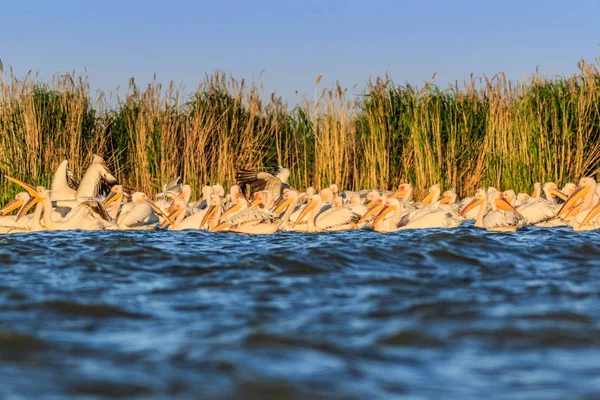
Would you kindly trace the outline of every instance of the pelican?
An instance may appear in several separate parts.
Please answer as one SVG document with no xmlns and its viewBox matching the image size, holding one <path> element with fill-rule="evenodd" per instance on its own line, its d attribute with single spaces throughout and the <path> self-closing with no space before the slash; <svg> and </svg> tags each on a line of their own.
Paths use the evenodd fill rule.
<svg viewBox="0 0 600 400">
<path fill-rule="evenodd" d="M 79 185 L 75 180 L 73 174 L 68 167 L 68 160 L 63 160 L 53 175 L 51 186 L 51 201 L 62 201 L 75 200 L 77 196 L 77 190 Z"/>
<path fill-rule="evenodd" d="M 7 179 L 17 184 L 25 189 L 31 197 L 30 202 L 31 206 L 36 205 L 36 210 L 32 222 L 32 227 L 39 222 L 39 218 L 43 218 L 43 225 L 45 230 L 65 230 L 78 229 L 91 230 L 104 229 L 110 226 L 110 218 L 102 204 L 93 198 L 80 198 L 78 201 L 79 206 L 74 208 L 63 218 L 58 221 L 53 221 L 51 217 L 52 209 L 52 204 L 50 198 L 50 191 L 40 186 L 35 188 L 27 183 L 11 177 L 6 176 Z M 17 215 L 18 220 L 26 211 L 27 207 L 23 207 Z"/>
<path fill-rule="evenodd" d="M 581 179 L 577 190 L 570 195 L 566 201 L 558 211 L 556 215 L 558 218 L 569 221 L 574 221 L 579 224 L 583 221 L 588 214 L 593 204 L 595 204 L 594 199 L 598 197 L 595 195 L 596 183 L 594 179 L 589 177 Z"/>
<path fill-rule="evenodd" d="M 277 200 L 283 194 L 283 190 L 290 187 L 287 183 L 290 173 L 289 169 L 280 166 L 267 172 L 259 172 L 252 170 L 242 170 L 236 173 L 236 179 L 237 183 L 242 189 L 244 192 L 246 185 L 250 185 L 251 189 L 251 193 L 255 193 L 264 190 L 271 192 L 273 200 Z"/>
<path fill-rule="evenodd" d="M 479 207 L 477 216 L 475 226 L 480 228 L 484 228 L 489 231 L 501 231 L 505 232 L 509 231 L 514 232 L 517 230 L 521 216 L 506 200 L 502 192 L 491 190 L 489 193 L 482 189 L 478 190 L 473 199 L 461 212 L 462 215 L 474 208 Z M 489 203 L 492 209 L 487 212 L 486 203 Z"/>
<path fill-rule="evenodd" d="M 109 214 L 113 221 L 115 221 L 119 229 L 154 229 L 159 221 L 152 207 L 146 194 L 141 192 L 136 192 L 131 195 L 131 202 L 123 204 L 123 187 L 120 185 L 113 186 L 109 195 L 103 202 L 106 209 L 112 204 Z"/>
<path fill-rule="evenodd" d="M 399 230 L 414 229 L 441 228 L 451 228 L 459 226 L 461 221 L 455 212 L 450 212 L 442 208 L 438 208 L 430 210 L 418 209 L 412 212 L 396 198 L 389 198 L 380 212 L 373 222 L 373 228 L 378 231 L 383 232 L 391 232 Z M 384 221 L 386 215 L 392 213 L 392 217 Z"/>
<path fill-rule="evenodd" d="M 16 210 L 18 214 L 26 207 L 30 200 L 30 195 L 26 192 L 21 192 L 16 195 L 14 200 L 10 202 L 0 210 L 0 233 L 21 232 L 30 231 L 33 215 L 29 215 L 18 219 L 16 215 L 6 215 Z"/>
<path fill-rule="evenodd" d="M 302 221 L 304 217 L 307 217 L 307 231 L 309 232 L 342 230 L 355 229 L 360 216 L 348 208 L 342 207 L 333 207 L 323 210 L 321 206 L 323 202 L 322 196 L 318 195 L 314 195 L 308 198 L 308 204 L 292 227 L 295 227 L 298 221 Z"/>
<path fill-rule="evenodd" d="M 554 219 L 559 206 L 556 202 L 555 197 L 561 198 L 562 200 L 566 200 L 566 196 L 558 190 L 558 186 L 553 182 L 547 182 L 540 189 L 540 194 L 543 190 L 545 197 L 531 197 L 527 200 L 518 204 L 514 191 L 508 190 L 503 192 L 505 200 L 515 208 L 523 218 L 523 226 L 528 226 L 532 225 L 546 227 L 556 226 L 565 224 L 560 220 Z"/>
<path fill-rule="evenodd" d="M 216 232 L 226 230 L 242 233 L 261 234 L 267 234 L 276 232 L 281 223 L 281 221 L 278 216 L 272 213 L 268 212 L 266 206 L 262 209 L 255 206 L 251 208 L 244 197 L 240 197 L 236 199 L 236 204 L 220 216 L 219 223 L 211 227 L 209 231 Z M 261 201 L 265 201 L 265 197 L 270 196 L 270 192 L 264 191 L 254 195 L 260 195 Z"/>
<path fill-rule="evenodd" d="M 413 198 L 412 199 L 413 193 L 413 188 L 412 184 L 407 183 L 403 183 L 398 186 L 398 190 L 394 193 L 389 196 L 391 198 L 397 198 L 405 202 L 412 202 Z"/>
<path fill-rule="evenodd" d="M 206 221 L 204 219 L 208 212 L 210 207 L 206 208 L 186 217 L 187 205 L 184 199 L 180 197 L 174 197 L 172 206 L 170 208 L 170 212 L 166 218 L 165 217 L 160 227 L 163 228 L 168 226 L 168 230 L 178 230 L 197 229 L 201 229 Z M 219 198 L 221 197 L 212 193 L 211 198 Z M 157 212 L 157 207 L 153 209 Z"/>
</svg>

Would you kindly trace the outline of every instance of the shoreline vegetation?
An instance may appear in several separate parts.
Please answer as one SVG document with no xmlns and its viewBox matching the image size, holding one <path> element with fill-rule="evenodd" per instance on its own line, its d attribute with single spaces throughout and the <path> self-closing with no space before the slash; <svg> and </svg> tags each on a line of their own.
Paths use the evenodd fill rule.
<svg viewBox="0 0 600 400">
<path fill-rule="evenodd" d="M 222 71 L 207 75 L 192 95 L 183 97 L 181 88 L 154 83 L 140 88 L 132 77 L 125 97 L 117 97 L 115 106 L 110 106 L 101 92 L 93 98 L 86 77 L 73 74 L 56 75 L 46 83 L 30 75 L 20 79 L 0 65 L 0 169 L 5 173 L 33 184 L 48 187 L 54 170 L 64 158 L 78 179 L 90 163 L 93 152 L 102 155 L 117 178 L 125 184 L 152 195 L 166 182 L 179 175 L 197 191 L 206 183 L 234 184 L 236 170 L 244 168 L 264 168 L 282 164 L 291 170 L 291 186 L 323 188 L 337 182 L 341 189 L 392 189 L 402 182 L 412 182 L 418 196 L 434 183 L 440 183 L 444 189 L 455 187 L 459 196 L 472 195 L 477 189 L 488 185 L 530 192 L 534 181 L 564 183 L 585 176 L 596 176 L 600 170 L 600 65 L 597 59 L 595 64 L 579 61 L 577 73 L 567 76 L 546 77 L 537 72 L 519 82 L 508 80 L 502 73 L 490 78 L 476 78 L 443 88 L 429 82 L 421 86 L 395 83 L 387 77 L 370 80 L 359 97 L 337 84 L 319 91 L 315 98 L 292 107 L 275 95 L 261 96 L 260 84 L 236 80 Z M 18 189 L 2 178 L 0 200 L 12 199 Z"/>
</svg>

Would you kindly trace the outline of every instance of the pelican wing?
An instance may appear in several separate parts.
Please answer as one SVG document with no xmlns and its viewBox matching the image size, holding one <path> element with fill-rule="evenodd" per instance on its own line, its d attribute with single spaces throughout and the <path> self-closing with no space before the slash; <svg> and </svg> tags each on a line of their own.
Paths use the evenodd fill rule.
<svg viewBox="0 0 600 400">
<path fill-rule="evenodd" d="M 361 216 L 350 209 L 345 207 L 333 207 L 321 212 L 317 216 L 315 222 L 315 227 L 319 229 L 326 230 L 345 225 L 356 223 L 360 220 Z"/>
<path fill-rule="evenodd" d="M 80 183 L 77 193 L 77 198 L 82 197 L 90 197 L 94 198 L 108 194 L 114 185 L 118 184 L 117 179 L 111 174 L 105 164 L 95 163 L 89 167 Z"/>
<path fill-rule="evenodd" d="M 226 221 L 228 225 L 235 225 L 249 223 L 266 223 L 264 222 L 272 223 L 278 221 L 278 216 L 260 209 L 254 208 L 247 208 L 239 211 L 229 217 Z"/>
<path fill-rule="evenodd" d="M 284 189 L 291 187 L 288 184 L 284 183 L 278 178 L 270 173 L 266 172 L 259 172 L 251 170 L 241 170 L 236 173 L 236 179 L 237 183 L 245 194 L 246 185 L 250 185 L 251 193 L 255 193 L 259 191 L 266 190 L 270 192 L 274 201 L 276 201 L 282 194 Z"/>
<path fill-rule="evenodd" d="M 484 216 L 483 223 L 485 228 L 489 230 L 494 229 L 505 228 L 517 226 L 519 221 L 516 215 L 511 211 L 497 211 L 491 210 Z"/>
<path fill-rule="evenodd" d="M 68 160 L 63 160 L 53 175 L 51 186 L 51 198 L 53 201 L 64 200 L 72 200 L 76 198 L 76 195 L 79 185 L 75 180 L 73 174 L 68 167 Z"/>
<path fill-rule="evenodd" d="M 554 218 L 558 209 L 558 205 L 550 202 L 545 199 L 539 198 L 528 202 L 519 207 L 517 210 L 529 225 L 533 225 L 544 222 Z"/>
<path fill-rule="evenodd" d="M 93 213 L 97 215 L 102 219 L 110 223 L 111 219 L 102 202 L 95 198 L 79 198 L 78 200 L 80 204 L 89 208 Z"/>
<path fill-rule="evenodd" d="M 149 203 L 138 203 L 133 207 L 126 213 L 122 214 L 118 221 L 119 225 L 123 225 L 131 227 L 146 224 L 158 223 L 158 219 Z"/>
</svg>

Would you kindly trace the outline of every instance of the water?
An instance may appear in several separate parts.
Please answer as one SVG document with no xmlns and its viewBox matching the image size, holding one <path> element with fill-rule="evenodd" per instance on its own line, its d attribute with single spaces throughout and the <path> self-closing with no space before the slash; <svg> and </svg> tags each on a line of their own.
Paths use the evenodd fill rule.
<svg viewBox="0 0 600 400">
<path fill-rule="evenodd" d="M 285 233 L 259 237 L 201 232 L 53 232 L 0 236 L 0 397 L 37 397 L 276 398 L 475 398 L 552 399 L 600 397 L 600 232 L 575 233 L 566 229 L 532 229 L 517 233 L 487 233 L 468 226 L 450 231 L 436 230 L 382 234 L 366 231 L 314 234 Z"/>
</svg>

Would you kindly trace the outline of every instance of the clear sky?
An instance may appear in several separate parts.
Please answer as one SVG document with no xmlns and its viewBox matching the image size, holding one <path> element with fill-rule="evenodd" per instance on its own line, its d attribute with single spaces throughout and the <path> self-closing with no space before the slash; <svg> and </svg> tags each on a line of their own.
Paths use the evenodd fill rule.
<svg viewBox="0 0 600 400">
<path fill-rule="evenodd" d="M 262 81 L 266 91 L 275 91 L 293 104 L 299 99 L 294 92 L 310 95 L 314 92 L 316 76 L 324 75 L 321 85 L 339 81 L 346 87 L 363 84 L 369 78 L 388 73 L 395 82 L 421 84 L 437 72 L 436 83 L 443 86 L 472 74 L 490 76 L 502 70 L 510 79 L 520 79 L 534 71 L 537 66 L 546 74 L 567 74 L 576 70 L 576 62 L 582 58 L 592 61 L 600 55 L 600 1 L 486 1 L 368 1 L 342 0 L 205 1 L 103 0 L 51 1 L 31 0 L 27 1 L 5 1 L 0 7 L 0 59 L 22 76 L 30 69 L 45 78 L 54 73 L 70 71 L 87 72 L 93 90 L 114 92 L 119 84 L 124 89 L 132 76 L 140 83 L 150 82 L 155 72 L 159 82 L 183 83 L 190 92 L 206 74 L 218 69 L 232 73 L 237 78 L 252 78 L 264 70 Z"/>
</svg>

